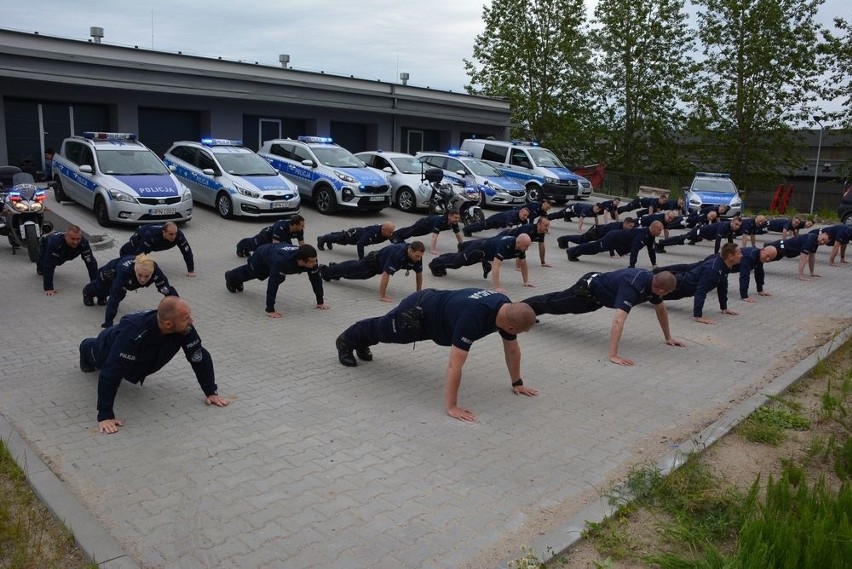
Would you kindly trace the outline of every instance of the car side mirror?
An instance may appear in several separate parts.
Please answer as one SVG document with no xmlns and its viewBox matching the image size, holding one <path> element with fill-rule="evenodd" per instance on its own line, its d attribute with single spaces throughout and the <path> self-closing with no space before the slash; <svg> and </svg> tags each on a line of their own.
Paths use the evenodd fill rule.
<svg viewBox="0 0 852 569">
<path fill-rule="evenodd" d="M 301 165 L 308 167 L 313 168 L 317 165 L 310 159 L 306 159 L 301 161 Z"/>
<path fill-rule="evenodd" d="M 392 168 L 389 166 L 387 166 L 383 168 L 382 171 L 389 174 L 393 174 L 394 173 Z"/>
<path fill-rule="evenodd" d="M 209 176 L 215 176 L 219 175 L 212 169 L 210 168 L 206 168 L 202 170 L 202 174 Z"/>
<path fill-rule="evenodd" d="M 171 171 L 169 172 L 175 172 L 176 170 L 176 166 L 172 164 L 171 164 L 167 166 L 169 167 L 167 168 Z"/>
<path fill-rule="evenodd" d="M 89 173 L 89 174 L 93 173 L 93 169 L 91 165 L 86 164 L 81 166 L 80 167 L 80 172 L 85 173 Z"/>
</svg>

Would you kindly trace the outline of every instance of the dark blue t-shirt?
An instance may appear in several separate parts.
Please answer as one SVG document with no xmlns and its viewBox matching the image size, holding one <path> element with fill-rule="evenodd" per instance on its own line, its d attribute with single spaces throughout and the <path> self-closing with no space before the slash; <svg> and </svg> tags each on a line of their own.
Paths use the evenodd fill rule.
<svg viewBox="0 0 852 569">
<path fill-rule="evenodd" d="M 421 304 L 424 316 L 424 325 L 430 337 L 436 344 L 444 346 L 454 346 L 467 352 L 475 341 L 496 331 L 506 340 L 515 340 L 517 336 L 496 328 L 496 317 L 501 305 L 512 302 L 507 296 L 494 290 L 471 288 L 452 291 L 437 291 L 425 296 Z"/>
<path fill-rule="evenodd" d="M 593 278 L 590 289 L 596 299 L 608 308 L 620 309 L 629 313 L 633 306 L 647 301 L 653 304 L 660 304 L 663 299 L 658 295 L 653 294 L 651 287 L 653 273 L 647 270 L 634 268 L 627 268 L 606 273 L 602 273 Z"/>
</svg>

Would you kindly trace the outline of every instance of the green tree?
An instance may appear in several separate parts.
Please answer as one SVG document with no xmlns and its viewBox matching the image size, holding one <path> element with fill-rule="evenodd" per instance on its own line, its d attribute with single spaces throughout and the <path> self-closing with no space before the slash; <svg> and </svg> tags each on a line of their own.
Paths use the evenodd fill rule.
<svg viewBox="0 0 852 569">
<path fill-rule="evenodd" d="M 472 60 L 465 60 L 466 71 L 471 81 L 465 88 L 470 93 L 507 98 L 510 103 L 512 121 L 517 127 L 513 128 L 513 136 L 528 137 L 545 143 L 558 152 L 568 144 L 574 160 L 589 143 L 580 139 L 585 136 L 584 115 L 590 85 L 584 74 L 589 59 L 585 28 L 585 10 L 583 0 L 493 0 L 490 5 L 483 6 L 482 16 L 486 30 L 475 38 Z"/>
<path fill-rule="evenodd" d="M 840 128 L 852 134 L 852 22 L 837 18 L 833 22 L 834 30 L 825 30 L 824 35 L 824 40 L 820 62 L 820 68 L 827 70 L 827 76 L 823 82 L 822 99 L 839 102 L 842 108 L 836 112 L 825 113 L 826 119 L 835 123 Z"/>
<path fill-rule="evenodd" d="M 818 33 L 820 28 L 813 19 L 822 0 L 694 0 L 699 9 L 699 37 L 703 46 L 704 59 L 693 109 L 692 126 L 700 138 L 695 150 L 707 166 L 729 171 L 742 189 L 774 182 L 780 175 L 778 165 L 797 166 L 799 161 L 794 150 L 796 142 L 789 126 L 810 122 L 817 91 L 818 68 L 815 64 L 819 44 Z"/>
<path fill-rule="evenodd" d="M 688 28 L 683 0 L 635 0 L 629 3 L 618 0 L 601 0 L 594 11 L 598 25 L 590 41 L 597 53 L 600 72 L 601 121 L 607 134 L 601 140 L 603 154 L 610 169 L 624 173 L 624 194 L 628 191 L 629 180 L 634 176 L 653 173 L 675 175 L 690 169 L 688 162 L 675 160 L 678 155 L 673 133 L 681 131 L 685 123 L 683 102 L 690 87 L 694 64 L 689 55 L 694 45 L 692 33 Z"/>
</svg>

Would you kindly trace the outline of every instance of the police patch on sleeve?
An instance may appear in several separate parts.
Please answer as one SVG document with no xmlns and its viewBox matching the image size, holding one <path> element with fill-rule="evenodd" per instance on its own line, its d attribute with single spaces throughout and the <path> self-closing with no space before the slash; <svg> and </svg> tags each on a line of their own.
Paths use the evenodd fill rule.
<svg viewBox="0 0 852 569">
<path fill-rule="evenodd" d="M 199 349 L 192 353 L 190 357 L 190 361 L 193 363 L 198 363 L 202 361 L 204 357 L 203 350 Z"/>
</svg>

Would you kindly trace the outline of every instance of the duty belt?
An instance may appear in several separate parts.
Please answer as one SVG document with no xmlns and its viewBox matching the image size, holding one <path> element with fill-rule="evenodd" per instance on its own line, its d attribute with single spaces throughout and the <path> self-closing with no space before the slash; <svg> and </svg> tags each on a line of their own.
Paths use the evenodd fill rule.
<svg viewBox="0 0 852 569">
<path fill-rule="evenodd" d="M 785 249 L 784 240 L 780 240 L 778 243 L 778 245 L 780 249 Z"/>
<path fill-rule="evenodd" d="M 600 273 L 591 273 L 587 276 L 584 276 L 583 279 L 587 287 L 591 287 L 590 286 L 592 282 Z"/>
</svg>

